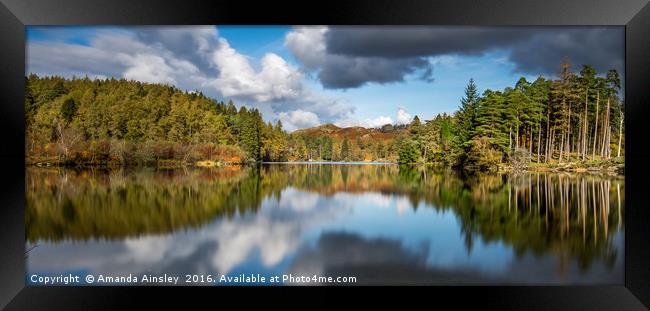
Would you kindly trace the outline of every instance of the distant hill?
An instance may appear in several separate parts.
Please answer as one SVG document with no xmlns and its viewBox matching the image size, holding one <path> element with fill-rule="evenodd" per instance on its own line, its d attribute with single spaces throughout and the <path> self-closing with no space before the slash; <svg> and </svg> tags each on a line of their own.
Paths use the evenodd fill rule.
<svg viewBox="0 0 650 311">
<path fill-rule="evenodd" d="M 288 158 L 290 162 L 301 158 L 329 160 L 336 161 L 397 161 L 397 143 L 399 138 L 409 136 L 410 132 L 406 125 L 395 126 L 388 124 L 378 128 L 350 127 L 340 127 L 330 123 L 322 125 L 294 131 L 290 135 L 290 151 L 298 151 L 297 157 L 290 153 Z"/>
<path fill-rule="evenodd" d="M 384 141 L 390 141 L 401 135 L 408 134 L 409 130 L 404 127 L 397 128 L 390 125 L 383 126 L 382 128 L 366 128 L 358 126 L 356 127 L 339 127 L 333 124 L 329 123 L 323 125 L 294 131 L 291 135 L 298 136 L 318 137 L 323 136 L 327 136 L 339 141 L 347 138 L 352 141 L 358 138 L 362 140 Z"/>
</svg>

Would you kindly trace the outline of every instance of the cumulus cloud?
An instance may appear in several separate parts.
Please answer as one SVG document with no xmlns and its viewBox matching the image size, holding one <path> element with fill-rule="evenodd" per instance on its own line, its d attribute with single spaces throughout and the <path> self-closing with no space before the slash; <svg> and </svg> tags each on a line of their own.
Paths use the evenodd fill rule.
<svg viewBox="0 0 650 311">
<path fill-rule="evenodd" d="M 389 117 L 383 116 L 381 116 L 374 119 L 368 119 L 367 124 L 371 127 L 380 127 L 380 126 L 393 123 L 393 120 Z"/>
<path fill-rule="evenodd" d="M 117 32 L 101 31 L 91 40 L 89 46 L 52 42 L 30 42 L 28 49 L 28 71 L 47 74 L 71 75 L 80 73 L 103 74 L 152 83 L 169 83 L 185 89 L 207 88 L 210 93 L 226 97 L 237 97 L 247 100 L 262 102 L 282 100 L 295 100 L 303 95 L 302 76 L 299 70 L 290 65 L 278 55 L 270 53 L 261 58 L 259 62 L 259 70 L 254 69 L 256 64 L 251 59 L 233 49 L 225 38 L 218 38 L 215 27 L 134 27 L 129 31 Z"/>
<path fill-rule="evenodd" d="M 173 77 L 173 70 L 166 62 L 164 58 L 154 55 L 136 55 L 128 61 L 132 65 L 124 71 L 123 76 L 127 79 L 136 80 L 146 82 L 160 82 L 173 84 L 177 83 Z"/>
<path fill-rule="evenodd" d="M 317 72 L 317 76 L 324 88 L 355 88 L 370 82 L 383 83 L 404 81 L 406 76 L 419 73 L 417 77 L 426 81 L 432 81 L 433 70 L 432 59 L 448 56 L 473 56 L 496 50 L 503 50 L 508 54 L 507 60 L 515 64 L 515 71 L 527 74 L 555 74 L 561 60 L 567 56 L 575 65 L 590 64 L 601 72 L 612 68 L 623 72 L 624 35 L 622 27 L 464 27 L 455 26 L 443 27 L 433 26 L 391 27 L 332 26 L 324 28 L 297 27 L 286 36 L 285 44 L 305 66 Z"/>
<path fill-rule="evenodd" d="M 354 118 L 348 118 L 342 119 L 334 123 L 336 125 L 340 127 L 354 127 L 359 126 L 369 128 L 377 128 L 387 124 L 394 124 L 394 120 L 390 117 L 384 116 L 380 116 L 375 118 L 368 118 L 361 120 Z"/>
<path fill-rule="evenodd" d="M 277 54 L 268 53 L 259 59 L 250 57 L 234 49 L 225 38 L 219 37 L 217 29 L 212 26 L 162 26 L 127 27 L 119 30 L 98 28 L 88 37 L 87 44 L 72 43 L 66 35 L 66 28 L 44 28 L 52 40 L 29 40 L 27 47 L 27 72 L 42 75 L 105 77 L 115 77 L 153 83 L 168 83 L 186 90 L 200 90 L 210 96 L 220 99 L 233 98 L 237 104 L 258 108 L 269 122 L 276 119 L 284 120 L 288 129 L 317 125 L 322 121 L 331 122 L 354 113 L 354 108 L 343 100 L 321 94 L 306 87 L 301 69 L 291 64 Z M 305 38 L 294 38 L 299 42 Z"/>
<path fill-rule="evenodd" d="M 195 89 L 205 84 L 208 80 L 208 76 L 193 63 L 180 57 L 160 43 L 150 44 L 140 41 L 138 31 L 126 32 L 115 32 L 100 30 L 89 42 L 89 46 L 62 42 L 42 41 L 29 41 L 27 47 L 27 72 L 44 75 L 79 76 L 99 77 L 104 76 L 121 77 L 145 82 L 158 83 L 169 83 L 185 89 Z"/>
<path fill-rule="evenodd" d="M 296 117 L 306 117 L 301 111 L 313 113 L 318 117 L 318 121 L 311 117 L 307 118 L 313 122 L 299 122 L 303 124 L 313 124 L 311 126 L 323 123 L 332 123 L 338 120 L 346 118 L 354 114 L 355 108 L 351 103 L 344 99 L 321 94 L 307 88 L 304 88 L 299 98 L 292 100 L 273 101 L 266 103 L 252 103 L 251 106 L 259 109 L 264 114 L 280 120 L 285 124 L 285 129 L 292 130 L 301 127 L 285 123 L 290 121 L 294 111 L 298 111 Z"/>
<path fill-rule="evenodd" d="M 352 127 L 359 126 L 369 128 L 377 128 L 387 124 L 407 124 L 412 121 L 414 116 L 409 113 L 404 107 L 400 106 L 397 110 L 395 122 L 392 117 L 386 116 L 381 116 L 374 118 L 358 119 L 353 117 L 349 117 L 343 118 L 334 123 L 336 125 L 340 127 Z"/>
<path fill-rule="evenodd" d="M 328 29 L 326 26 L 308 26 L 304 27 L 295 27 L 294 31 L 288 33 L 285 38 L 285 46 L 292 51 L 293 54 L 300 59 L 305 66 L 312 69 L 322 66 L 326 55 L 325 35 Z"/>
<path fill-rule="evenodd" d="M 256 71 L 246 57 L 231 47 L 225 39 L 221 38 L 219 46 L 212 54 L 212 63 L 219 71 L 219 76 L 210 83 L 225 96 L 232 97 L 248 97 L 261 102 L 273 100 L 294 99 L 298 98 L 302 92 L 302 77 L 301 73 L 276 54 L 268 53 L 261 60 L 261 70 Z"/>
<path fill-rule="evenodd" d="M 312 112 L 298 109 L 300 110 L 296 110 L 288 112 L 280 112 L 278 115 L 279 120 L 283 122 L 284 126 L 288 131 L 292 131 L 299 128 L 311 127 L 320 124 L 320 120 L 316 114 Z"/>
<path fill-rule="evenodd" d="M 398 107 L 397 116 L 397 124 L 407 124 L 411 122 L 413 118 L 413 116 L 403 107 Z"/>
</svg>

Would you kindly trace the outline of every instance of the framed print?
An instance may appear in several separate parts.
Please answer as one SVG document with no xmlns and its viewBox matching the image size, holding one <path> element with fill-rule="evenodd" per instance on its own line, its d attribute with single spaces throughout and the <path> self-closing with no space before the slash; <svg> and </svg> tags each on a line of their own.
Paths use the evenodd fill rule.
<svg viewBox="0 0 650 311">
<path fill-rule="evenodd" d="M 650 301 L 644 177 L 649 153 L 645 142 L 649 70 L 647 33 L 650 11 L 645 0 L 620 3 L 577 1 L 566 2 L 368 1 L 310 3 L 184 2 L 2 1 L 0 36 L 3 47 L 0 98 L 0 130 L 4 135 L 0 156 L 5 164 L 2 192 L 2 302 L 9 310 L 99 306 L 122 309 L 137 297 L 162 297 L 159 291 L 208 296 L 235 291 L 260 295 L 336 287 L 334 295 L 357 294 L 357 288 L 373 286 L 372 290 L 424 290 L 437 298 L 461 305 L 486 301 L 494 308 L 644 310 Z"/>
</svg>

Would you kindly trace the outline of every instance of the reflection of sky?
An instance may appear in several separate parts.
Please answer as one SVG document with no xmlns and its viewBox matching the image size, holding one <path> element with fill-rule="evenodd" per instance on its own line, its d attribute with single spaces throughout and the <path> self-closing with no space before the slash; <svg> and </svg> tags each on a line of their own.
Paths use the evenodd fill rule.
<svg viewBox="0 0 650 311">
<path fill-rule="evenodd" d="M 353 271 L 372 271 L 378 267 L 410 267 L 411 272 L 429 280 L 476 280 L 486 280 L 556 282 L 556 259 L 550 255 L 539 258 L 529 255 L 517 259 L 511 248 L 500 242 L 485 243 L 475 234 L 473 248 L 468 253 L 458 220 L 452 211 L 438 211 L 421 203 L 415 210 L 407 197 L 375 193 L 355 194 L 340 192 L 330 197 L 289 187 L 283 190 L 279 199 L 272 196 L 265 199 L 258 213 L 218 219 L 199 229 L 186 230 L 164 235 L 152 235 L 116 241 L 63 242 L 56 244 L 41 244 L 29 253 L 28 270 L 32 272 L 59 273 L 69 271 L 84 271 L 119 274 L 138 273 L 207 273 L 230 274 L 248 273 L 281 274 L 289 270 L 321 275 L 328 272 L 349 268 Z M 575 264 L 569 269 L 568 281 L 593 281 L 622 282 L 622 247 L 618 247 L 619 253 L 616 266 L 611 271 L 597 261 L 588 277 L 581 275 Z M 623 245 L 621 233 L 616 236 L 616 245 Z M 466 275 L 459 279 L 449 276 L 456 273 Z M 331 242 L 341 246 L 331 249 Z"/>
<path fill-rule="evenodd" d="M 488 245 L 476 240 L 469 255 L 465 243 L 465 238 L 461 233 L 460 224 L 452 211 L 437 211 L 433 208 L 427 207 L 422 201 L 417 209 L 412 209 L 412 203 L 404 196 L 385 195 L 377 193 L 370 193 L 359 195 L 344 193 L 339 193 L 334 196 L 335 200 L 343 202 L 349 201 L 354 202 L 356 207 L 350 215 L 344 219 L 324 226 L 321 231 L 343 231 L 354 232 L 367 238 L 388 238 L 400 240 L 404 246 L 417 250 L 424 243 L 428 244 L 429 254 L 427 261 L 431 266 L 450 267 L 469 266 L 483 270 L 502 271 L 507 267 L 507 261 L 512 258 L 513 253 L 501 243 L 492 243 Z"/>
<path fill-rule="evenodd" d="M 320 202 L 318 195 L 300 192 L 288 187 L 283 192 L 279 203 L 272 197 L 263 201 L 261 210 L 255 214 L 238 215 L 232 219 L 219 219 L 199 229 L 195 229 L 164 235 L 153 235 L 116 241 L 63 242 L 58 244 L 41 244 L 30 252 L 28 260 L 29 271 L 66 271 L 71 267 L 82 267 L 90 271 L 109 273 L 174 272 L 183 273 L 231 273 L 234 269 L 246 264 L 250 266 L 257 265 L 270 272 L 282 264 L 299 245 L 302 232 L 332 218 L 333 214 L 340 211 L 340 207 L 326 204 L 334 202 Z"/>
</svg>

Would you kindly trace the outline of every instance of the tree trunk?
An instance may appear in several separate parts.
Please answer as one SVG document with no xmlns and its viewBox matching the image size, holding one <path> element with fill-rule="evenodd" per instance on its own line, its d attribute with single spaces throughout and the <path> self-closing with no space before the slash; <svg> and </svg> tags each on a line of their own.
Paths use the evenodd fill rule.
<svg viewBox="0 0 650 311">
<path fill-rule="evenodd" d="M 515 145 L 515 149 L 519 149 L 519 116 L 517 116 L 516 125 L 516 130 Z"/>
<path fill-rule="evenodd" d="M 623 119 L 624 115 L 622 111 L 621 110 L 620 114 L 619 133 L 618 140 L 617 157 L 620 157 L 621 153 L 621 149 L 622 133 Z"/>
<path fill-rule="evenodd" d="M 559 159 L 559 163 L 562 163 L 563 150 L 565 142 L 564 144 L 564 142 L 565 136 L 563 132 L 561 135 L 561 139 Z"/>
<path fill-rule="evenodd" d="M 549 149 L 549 159 L 552 159 L 554 149 L 555 135 L 555 129 L 552 129 L 551 131 Z"/>
<path fill-rule="evenodd" d="M 529 130 L 530 134 L 529 145 L 529 156 L 532 160 L 532 155 L 533 139 L 533 134 L 532 127 L 530 127 Z"/>
<path fill-rule="evenodd" d="M 510 126 L 509 131 L 509 151 L 512 152 L 512 130 Z"/>
<path fill-rule="evenodd" d="M 549 106 L 547 113 L 547 123 L 546 140 L 545 159 L 545 163 L 548 163 L 549 156 L 550 138 L 550 108 Z"/>
<path fill-rule="evenodd" d="M 569 156 L 571 152 L 571 102 L 569 102 L 569 110 L 567 116 L 568 121 L 567 122 L 566 142 L 566 149 L 563 151 L 567 154 L 566 155 L 567 160 L 569 160 Z"/>
<path fill-rule="evenodd" d="M 565 156 L 566 160 L 570 162 L 570 132 L 567 132 L 566 135 L 566 139 Z"/>
<path fill-rule="evenodd" d="M 542 122 L 538 123 L 538 132 L 537 155 L 537 163 L 540 163 L 540 158 L 541 140 L 541 123 Z"/>
<path fill-rule="evenodd" d="M 602 152 L 604 157 L 607 159 L 609 159 L 609 142 L 610 128 L 608 125 L 605 130 L 605 141 L 603 144 L 604 147 Z"/>
<path fill-rule="evenodd" d="M 607 141 L 606 141 L 609 134 L 609 117 L 610 101 L 610 97 L 608 97 L 607 102 L 607 108 L 603 122 L 603 136 L 601 150 L 601 157 L 606 156 L 607 150 L 606 145 Z"/>
<path fill-rule="evenodd" d="M 588 108 L 588 88 L 585 93 L 585 107 L 584 112 L 585 110 L 584 118 L 583 123 L 584 121 L 583 132 L 583 140 L 582 145 L 583 143 L 582 150 L 582 160 L 584 161 L 586 156 L 587 150 L 587 133 L 588 131 L 587 124 L 588 114 L 587 116 Z"/>
<path fill-rule="evenodd" d="M 578 123 L 579 125 L 578 139 L 577 146 L 577 150 L 578 158 L 581 158 L 582 154 L 582 148 L 583 134 L 584 128 L 582 120 L 582 116 L 580 113 L 578 117 L 579 119 Z"/>
<path fill-rule="evenodd" d="M 597 144 L 598 138 L 597 132 L 598 128 L 599 107 L 599 96 L 600 92 L 597 93 L 596 108 L 595 120 L 594 124 L 595 124 L 594 134 L 593 138 L 594 137 L 592 153 L 592 160 L 595 159 L 595 152 Z"/>
<path fill-rule="evenodd" d="M 610 149 L 610 139 L 611 129 L 609 125 L 606 127 L 605 140 L 604 145 L 605 147 L 603 151 L 603 156 L 607 159 L 609 159 Z"/>
</svg>

